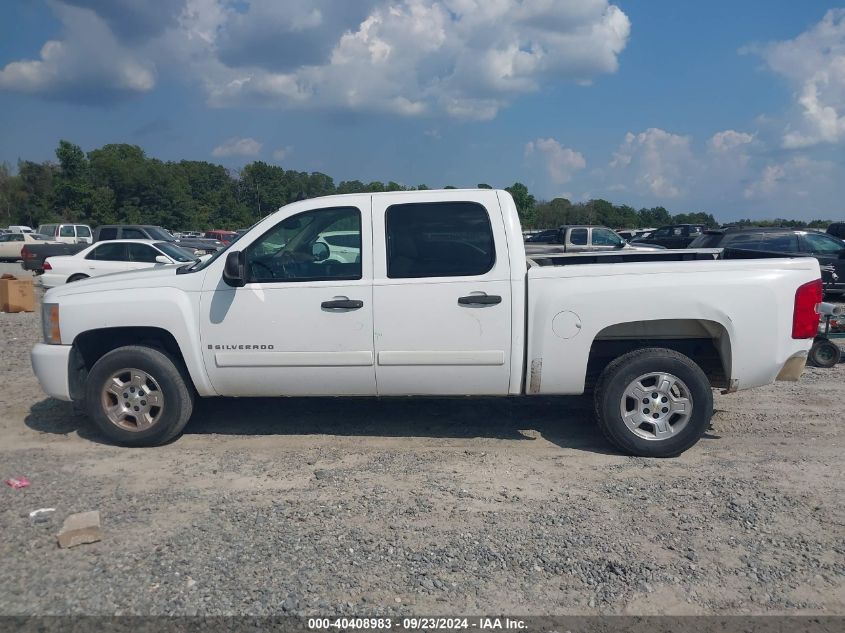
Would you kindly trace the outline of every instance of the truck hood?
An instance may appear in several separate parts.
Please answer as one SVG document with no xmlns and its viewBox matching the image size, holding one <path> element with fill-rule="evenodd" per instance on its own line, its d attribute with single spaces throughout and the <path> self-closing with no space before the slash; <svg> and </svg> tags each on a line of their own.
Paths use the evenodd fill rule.
<svg viewBox="0 0 845 633">
<path fill-rule="evenodd" d="M 181 288 L 185 290 L 198 290 L 204 275 L 204 271 L 181 275 L 176 274 L 177 269 L 183 265 L 165 265 L 163 266 L 136 271 L 122 272 L 99 276 L 56 287 L 47 291 L 44 298 L 44 302 L 52 302 L 63 297 L 80 294 L 117 290 L 137 289 L 172 286 Z"/>
</svg>

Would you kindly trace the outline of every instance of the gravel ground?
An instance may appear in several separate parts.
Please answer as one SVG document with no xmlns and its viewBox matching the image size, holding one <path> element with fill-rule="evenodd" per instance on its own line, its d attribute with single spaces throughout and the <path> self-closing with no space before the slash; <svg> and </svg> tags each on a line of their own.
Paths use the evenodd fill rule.
<svg viewBox="0 0 845 633">
<path fill-rule="evenodd" d="M 104 444 L 69 404 L 45 399 L 32 375 L 27 353 L 41 332 L 37 314 L 0 314 L 0 478 L 25 474 L 33 483 L 21 491 L 0 485 L 0 614 L 455 614 L 459 613 L 574 614 L 845 614 L 845 465 L 842 423 L 845 364 L 831 370 L 807 369 L 802 381 L 717 398 L 713 428 L 696 447 L 677 459 L 653 460 L 620 456 L 606 444 L 592 423 L 585 398 L 377 400 L 366 399 L 208 400 L 201 403 L 184 436 L 166 447 L 128 450 Z M 55 535 L 65 515 L 97 508 L 102 514 L 104 540 L 65 551 L 57 548 Z M 56 507 L 54 521 L 32 526 L 27 513 L 41 507 Z"/>
</svg>

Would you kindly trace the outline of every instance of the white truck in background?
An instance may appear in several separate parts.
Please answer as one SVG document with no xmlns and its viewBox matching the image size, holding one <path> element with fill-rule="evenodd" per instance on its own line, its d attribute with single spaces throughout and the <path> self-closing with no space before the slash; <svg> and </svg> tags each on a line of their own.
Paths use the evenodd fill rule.
<svg viewBox="0 0 845 633">
<path fill-rule="evenodd" d="M 178 435 L 189 421 L 196 396 L 505 396 L 594 393 L 597 422 L 608 439 L 624 452 L 645 456 L 674 456 L 693 446 L 707 429 L 712 415 L 712 387 L 729 392 L 800 377 L 817 328 L 821 287 L 818 261 L 808 258 L 730 259 L 721 250 L 590 253 L 526 258 L 517 210 L 507 191 L 481 189 L 339 195 L 296 202 L 263 219 L 237 241 L 205 262 L 104 276 L 49 290 L 42 305 L 44 340 L 31 353 L 35 373 L 47 395 L 82 404 L 97 427 L 114 442 L 137 446 L 161 444 Z M 345 234 L 343 258 L 335 256 L 326 234 Z"/>
</svg>

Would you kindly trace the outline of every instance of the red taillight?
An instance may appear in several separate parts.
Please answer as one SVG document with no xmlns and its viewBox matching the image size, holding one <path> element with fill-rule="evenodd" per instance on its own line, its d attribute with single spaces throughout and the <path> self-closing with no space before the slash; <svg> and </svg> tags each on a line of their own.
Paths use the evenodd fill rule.
<svg viewBox="0 0 845 633">
<path fill-rule="evenodd" d="M 802 285 L 796 291 L 794 305 L 792 333 L 792 339 L 803 339 L 814 338 L 818 332 L 819 319 L 818 306 L 822 301 L 823 291 L 821 278 Z"/>
<path fill-rule="evenodd" d="M 50 262 L 45 261 L 43 264 L 43 270 L 47 271 L 48 270 L 52 270 L 52 266 L 48 263 Z"/>
</svg>

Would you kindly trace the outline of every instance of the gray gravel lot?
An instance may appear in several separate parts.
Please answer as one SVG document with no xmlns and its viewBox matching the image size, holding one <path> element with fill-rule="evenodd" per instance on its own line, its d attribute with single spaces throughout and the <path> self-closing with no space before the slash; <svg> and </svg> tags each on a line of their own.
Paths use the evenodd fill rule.
<svg viewBox="0 0 845 633">
<path fill-rule="evenodd" d="M 365 399 L 203 400 L 183 437 L 165 447 L 128 450 L 104 444 L 69 404 L 45 399 L 31 371 L 27 352 L 40 335 L 38 314 L 0 314 L 0 479 L 25 474 L 33 483 L 20 491 L 0 484 L 0 614 L 449 614 L 464 613 L 575 614 L 605 613 L 646 614 L 808 613 L 845 614 L 845 436 L 842 429 L 845 364 L 831 370 L 807 369 L 803 381 L 717 398 L 713 428 L 695 448 L 675 460 L 651 460 L 621 456 L 608 447 L 591 421 L 589 403 L 585 398 L 377 400 Z M 104 541 L 60 551 L 54 537 L 65 515 L 100 509 Z M 56 507 L 54 521 L 32 526 L 27 513 L 41 507 Z"/>
</svg>

